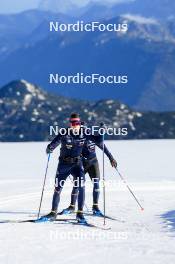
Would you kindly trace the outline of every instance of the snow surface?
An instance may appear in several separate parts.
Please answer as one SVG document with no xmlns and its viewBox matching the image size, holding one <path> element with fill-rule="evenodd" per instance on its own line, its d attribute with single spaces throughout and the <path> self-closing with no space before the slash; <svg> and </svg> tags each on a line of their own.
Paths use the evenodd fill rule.
<svg viewBox="0 0 175 264">
<path fill-rule="evenodd" d="M 30 223 L 16 224 L 0 224 L 0 264 L 31 264 L 35 263 L 39 264 L 58 263 L 66 264 L 70 262 L 98 264 L 115 263 L 124 264 L 137 263 L 141 264 L 166 263 L 173 264 L 175 256 L 175 189 L 174 164 L 175 140 L 157 140 L 143 141 L 111 141 L 106 143 L 109 148 L 118 161 L 119 169 L 144 207 L 144 212 L 140 211 L 132 197 L 124 185 L 120 180 L 115 170 L 111 168 L 109 161 L 105 159 L 106 185 L 107 193 L 106 198 L 107 214 L 117 218 L 118 221 L 107 220 L 107 225 L 113 229 L 106 231 L 57 223 L 35 224 Z M 0 143 L 0 221 L 14 219 L 33 219 L 37 213 L 47 157 L 45 153 L 46 142 L 42 143 Z M 56 165 L 59 149 L 54 152 L 50 161 L 42 210 L 43 214 L 50 211 Z M 60 206 L 60 210 L 69 204 L 71 185 L 70 179 L 68 180 L 62 193 Z M 92 203 L 91 184 L 87 176 L 86 205 L 90 208 Z M 87 216 L 89 222 L 102 226 L 104 220 Z M 102 166 L 102 152 L 97 150 L 101 168 Z M 102 194 L 100 204 L 102 209 Z"/>
</svg>

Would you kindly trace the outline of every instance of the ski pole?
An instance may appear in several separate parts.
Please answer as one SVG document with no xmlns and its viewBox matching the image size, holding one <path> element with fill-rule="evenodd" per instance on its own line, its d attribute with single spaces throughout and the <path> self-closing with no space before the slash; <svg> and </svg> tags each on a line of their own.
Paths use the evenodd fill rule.
<svg viewBox="0 0 175 264">
<path fill-rule="evenodd" d="M 129 186 L 126 181 L 118 170 L 119 169 L 115 168 L 119 175 L 121 179 L 128 189 L 129 191 L 130 192 L 137 203 L 138 205 L 141 209 L 143 212 L 144 209 L 140 203 L 135 195 Z"/>
<path fill-rule="evenodd" d="M 44 191 L 46 180 L 47 174 L 49 163 L 50 158 L 50 154 L 49 152 L 48 157 L 47 163 L 44 179 L 43 186 L 41 195 L 39 208 L 38 212 L 38 216 L 37 216 L 39 220 L 40 215 L 40 213 L 43 197 Z"/>
<path fill-rule="evenodd" d="M 103 178 L 103 204 L 104 218 L 104 225 L 106 225 L 106 196 L 105 181 L 105 173 L 104 160 L 105 156 L 104 158 L 104 133 L 103 135 L 103 143 L 102 141 L 103 147 L 103 166 L 102 170 Z"/>
</svg>

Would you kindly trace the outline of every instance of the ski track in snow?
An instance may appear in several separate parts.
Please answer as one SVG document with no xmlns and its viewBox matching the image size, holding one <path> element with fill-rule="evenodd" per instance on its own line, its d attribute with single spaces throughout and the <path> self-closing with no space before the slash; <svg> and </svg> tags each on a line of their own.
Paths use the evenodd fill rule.
<svg viewBox="0 0 175 264">
<path fill-rule="evenodd" d="M 96 264 L 117 263 L 121 264 L 140 263 L 162 264 L 166 263 L 174 264 L 175 252 L 175 200 L 174 196 L 175 188 L 173 159 L 175 146 L 175 140 L 155 140 L 151 141 L 130 141 L 106 142 L 113 154 L 118 157 L 119 169 L 131 187 L 145 209 L 143 213 L 139 208 L 124 185 L 120 183 L 119 177 L 111 167 L 107 159 L 105 161 L 107 184 L 110 180 L 114 180 L 112 187 L 107 186 L 106 202 L 107 206 L 107 215 L 115 217 L 118 221 L 105 220 L 112 230 L 104 231 L 86 227 L 72 226 L 68 224 L 52 223 L 35 224 L 31 223 L 11 224 L 0 224 L 0 263 L 7 264 L 31 264 L 35 263 L 39 264 L 58 263 L 67 264 L 71 262 Z M 1 164 L 0 168 L 0 221 L 7 220 L 22 220 L 35 218 L 37 214 L 46 161 L 45 150 L 46 143 L 0 143 Z M 50 211 L 53 188 L 53 180 L 57 164 L 58 150 L 51 157 L 42 210 L 43 214 Z M 70 200 L 71 184 L 68 180 L 62 193 L 59 210 L 68 205 Z M 87 179 L 86 203 L 90 209 L 92 202 L 91 192 L 92 188 L 91 183 Z M 87 216 L 88 222 L 103 226 L 103 219 Z M 98 149 L 98 156 L 101 165 L 102 157 L 101 153 Z M 101 191 L 100 207 L 103 208 L 102 199 Z"/>
</svg>

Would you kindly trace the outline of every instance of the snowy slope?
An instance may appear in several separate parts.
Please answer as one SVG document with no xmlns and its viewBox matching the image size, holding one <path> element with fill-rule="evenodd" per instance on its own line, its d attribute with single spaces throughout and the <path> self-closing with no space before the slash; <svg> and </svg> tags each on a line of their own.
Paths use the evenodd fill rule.
<svg viewBox="0 0 175 264">
<path fill-rule="evenodd" d="M 155 140 L 151 141 L 132 141 L 106 142 L 109 148 L 119 162 L 119 169 L 128 181 L 146 210 L 141 212 L 111 166 L 106 158 L 105 162 L 107 183 L 107 214 L 116 217 L 118 221 L 107 220 L 107 226 L 111 226 L 111 230 L 103 231 L 81 227 L 58 224 L 0 224 L 0 263 L 7 264 L 17 264 L 22 263 L 27 264 L 68 263 L 72 262 L 81 263 L 117 263 L 121 264 L 138 263 L 170 263 L 174 263 L 175 241 L 175 235 L 171 218 L 174 214 L 174 195 L 175 189 L 173 156 L 175 147 L 175 140 Z M 44 151 L 47 143 L 0 143 L 0 221 L 14 219 L 26 219 L 35 217 L 37 211 L 47 156 Z M 44 199 L 42 213 L 47 213 L 50 209 L 53 187 L 53 181 L 57 164 L 58 149 L 51 158 Z M 60 206 L 60 210 L 69 204 L 71 184 L 68 180 L 62 194 Z M 91 208 L 91 185 L 87 176 L 86 201 L 87 206 Z M 89 222 L 95 223 L 101 226 L 103 224 L 102 219 L 95 219 L 88 216 Z M 98 150 L 100 165 L 102 165 L 102 153 Z M 101 197 L 101 209 L 102 207 L 102 195 Z"/>
</svg>

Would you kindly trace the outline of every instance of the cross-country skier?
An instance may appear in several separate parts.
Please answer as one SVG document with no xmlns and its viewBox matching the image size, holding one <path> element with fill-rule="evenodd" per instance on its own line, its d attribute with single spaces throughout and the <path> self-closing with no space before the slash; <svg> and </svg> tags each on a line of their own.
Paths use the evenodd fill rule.
<svg viewBox="0 0 175 264">
<path fill-rule="evenodd" d="M 94 142 L 99 145 L 103 145 L 101 141 L 99 141 L 99 137 L 91 135 L 86 135 L 80 132 L 81 124 L 80 118 L 78 114 L 72 114 L 70 118 L 70 126 L 71 130 L 67 129 L 66 135 L 59 134 L 54 138 L 52 142 L 48 145 L 46 150 L 47 154 L 52 152 L 57 146 L 61 144 L 60 154 L 59 161 L 55 181 L 55 188 L 52 203 L 52 208 L 51 212 L 47 215 L 42 217 L 43 218 L 52 221 L 56 219 L 58 206 L 60 199 L 60 195 L 65 181 L 70 174 L 74 177 L 74 180 L 78 181 L 78 209 L 76 217 L 79 223 L 86 223 L 83 213 L 83 209 L 85 196 L 85 176 L 83 166 L 82 157 L 82 153 L 83 147 L 86 141 L 86 140 L 90 140 Z"/>
<path fill-rule="evenodd" d="M 93 186 L 93 204 L 92 209 L 93 215 L 98 216 L 103 216 L 102 212 L 100 210 L 98 205 L 100 192 L 99 182 L 100 180 L 100 171 L 96 153 L 96 145 L 93 141 L 87 140 L 83 149 L 82 156 L 83 154 L 83 165 L 85 173 L 85 174 L 88 173 L 91 180 L 92 180 Z M 74 186 L 72 190 L 71 197 L 71 201 L 70 206 L 62 211 L 61 214 L 69 214 L 74 212 L 75 210 L 75 206 L 78 195 L 78 188 Z M 116 161 L 108 150 L 104 144 L 104 151 L 107 156 L 109 159 L 113 167 L 117 167 L 117 163 Z M 99 147 L 102 149 L 102 146 Z"/>
</svg>

